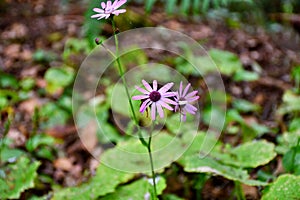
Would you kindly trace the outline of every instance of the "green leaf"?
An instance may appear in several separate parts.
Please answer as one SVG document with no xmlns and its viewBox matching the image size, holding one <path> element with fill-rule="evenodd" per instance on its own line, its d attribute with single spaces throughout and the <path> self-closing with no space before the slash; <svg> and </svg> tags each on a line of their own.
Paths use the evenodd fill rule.
<svg viewBox="0 0 300 200">
<path fill-rule="evenodd" d="M 35 80 L 32 78 L 26 78 L 22 80 L 21 80 L 20 84 L 23 90 L 27 91 L 31 90 L 34 86 L 35 84 Z"/>
<path fill-rule="evenodd" d="M 182 0 L 181 2 L 180 9 L 181 13 L 186 14 L 187 14 L 190 7 L 190 0 Z"/>
<path fill-rule="evenodd" d="M 52 52 L 47 51 L 39 49 L 35 52 L 34 52 L 33 56 L 33 60 L 36 62 L 41 63 L 48 63 L 56 59 L 56 55 Z"/>
<path fill-rule="evenodd" d="M 171 14 L 175 12 L 173 11 L 177 8 L 176 7 L 177 0 L 170 0 L 166 1 L 165 9 L 168 14 Z"/>
<path fill-rule="evenodd" d="M 108 97 L 107 98 L 107 103 L 112 106 L 111 107 L 112 111 L 127 117 L 131 116 L 131 112 L 129 104 L 128 99 L 124 85 L 120 84 L 116 84 L 112 86 L 107 88 L 106 92 Z M 138 108 L 140 104 L 140 101 L 132 101 L 134 108 Z M 138 109 L 135 109 L 136 113 L 136 116 L 140 115 L 139 114 Z"/>
<path fill-rule="evenodd" d="M 295 132 L 299 130 L 300 130 L 300 118 L 294 118 L 289 125 L 289 127 L 288 127 L 290 132 Z"/>
<path fill-rule="evenodd" d="M 59 68 L 49 68 L 45 74 L 45 79 L 47 83 L 46 91 L 47 90 L 50 94 L 56 93 L 58 90 L 62 89 L 72 83 L 73 80 L 75 76 L 74 71 L 72 68 L 66 67 L 63 67 Z"/>
<path fill-rule="evenodd" d="M 187 172 L 208 173 L 213 175 L 217 175 L 222 176 L 230 180 L 237 181 L 241 182 L 247 185 L 267 185 L 267 183 L 259 181 L 249 179 L 249 175 L 248 175 L 247 171 L 234 167 L 224 165 L 224 164 L 217 161 L 210 157 L 201 158 L 197 154 L 193 155 L 187 156 L 180 160 L 180 163 L 184 166 L 184 170 Z"/>
<path fill-rule="evenodd" d="M 4 73 L 1 73 L 0 71 L 0 87 L 3 88 L 8 88 L 17 89 L 19 87 L 19 83 L 17 79 L 12 75 Z"/>
<path fill-rule="evenodd" d="M 300 175 L 300 147 L 298 146 L 294 147 L 293 147 L 283 156 L 282 163 L 284 168 L 287 172 L 294 173 L 296 175 Z"/>
<path fill-rule="evenodd" d="M 297 145 L 297 142 L 300 137 L 300 132 L 286 132 L 278 137 L 277 136 L 278 145 L 276 146 L 276 150 L 278 153 L 279 154 L 284 154 L 290 150 L 293 147 Z"/>
<path fill-rule="evenodd" d="M 30 138 L 26 143 L 26 149 L 30 152 L 34 151 L 35 150 L 40 146 L 44 145 L 47 146 L 51 146 L 55 144 L 55 139 L 52 137 L 48 135 L 44 134 L 37 134 Z"/>
<path fill-rule="evenodd" d="M 118 131 L 115 126 L 108 122 L 109 116 L 109 107 L 105 104 L 102 103 L 104 102 L 98 102 L 100 103 L 94 106 L 96 107 L 89 105 L 85 105 L 80 108 L 80 110 L 76 116 L 76 120 L 78 123 L 78 127 L 82 128 L 86 126 L 86 125 L 94 122 L 97 123 L 95 121 L 96 119 L 101 126 L 96 125 L 97 132 L 97 137 L 100 143 L 104 144 L 107 143 L 116 142 L 116 143 L 125 139 L 126 139 L 126 136 L 122 136 Z"/>
<path fill-rule="evenodd" d="M 212 155 L 217 157 L 219 161 L 224 163 L 230 165 L 243 168 L 255 168 L 259 166 L 264 165 L 268 163 L 275 158 L 276 154 L 274 148 L 275 150 L 275 145 L 272 143 L 263 140 L 261 141 L 255 141 L 249 142 L 242 144 L 239 146 L 221 153 L 213 153 Z"/>
<path fill-rule="evenodd" d="M 166 194 L 168 195 L 163 195 L 163 198 L 161 199 L 166 200 L 184 200 L 184 199 L 177 196 L 173 194 Z"/>
<path fill-rule="evenodd" d="M 259 75 L 255 72 L 251 72 L 241 69 L 243 70 L 238 70 L 234 75 L 233 79 L 236 81 L 248 81 L 248 82 L 257 80 L 259 79 Z"/>
<path fill-rule="evenodd" d="M 42 107 L 40 111 L 40 117 L 44 120 L 41 122 L 41 126 L 44 128 L 50 128 L 54 126 L 60 125 L 64 125 L 72 114 L 69 113 L 64 109 L 60 107 L 55 103 L 53 102 L 49 102 Z"/>
<path fill-rule="evenodd" d="M 295 94 L 291 91 L 290 92 L 289 90 L 285 92 L 283 96 L 283 102 L 277 111 L 277 112 L 279 115 L 290 114 L 294 112 L 299 112 L 300 110 L 300 96 L 299 96 Z"/>
<path fill-rule="evenodd" d="M 114 192 L 116 187 L 121 183 L 125 183 L 134 177 L 135 174 L 122 172 L 122 171 L 115 170 L 102 164 L 100 164 L 98 168 L 95 176 L 91 178 L 88 182 L 76 187 L 65 188 L 60 190 L 55 191 L 52 200 L 87 200 L 98 199 L 98 197 L 106 195 L 106 194 Z"/>
<path fill-rule="evenodd" d="M 25 154 L 25 152 L 21 150 L 17 149 L 16 149 L 5 148 L 0 151 L 0 159 L 1 157 L 0 161 L 3 162 L 14 162 L 21 156 Z M 2 141 L 0 139 L 0 145 Z"/>
<path fill-rule="evenodd" d="M 278 179 L 263 190 L 263 193 L 262 200 L 299 200 L 300 198 L 299 196 L 300 192 L 300 176 L 296 176 L 288 174 L 284 174 L 286 175 L 280 175 Z"/>
<path fill-rule="evenodd" d="M 144 178 L 139 180 L 138 180 L 128 185 L 118 187 L 116 192 L 113 193 L 102 198 L 99 199 L 101 200 L 106 200 L 127 199 L 135 200 L 148 199 L 156 199 L 153 195 L 152 177 L 151 179 L 149 179 Z M 166 180 L 161 177 L 156 177 L 157 194 L 159 195 L 163 193 L 162 192 L 166 187 Z"/>
<path fill-rule="evenodd" d="M 194 116 L 190 115 L 187 115 L 187 118 L 185 122 L 184 123 L 180 123 L 180 114 L 172 114 L 174 115 L 170 116 L 166 122 L 166 126 L 168 130 L 175 134 L 184 133 L 191 131 L 197 130 L 198 123 L 197 125 L 194 120 Z"/>
<path fill-rule="evenodd" d="M 17 161 L 16 163 L 10 164 L 4 169 L 5 173 L 5 179 L 1 178 L 0 179 L 0 192 L 2 199 L 17 199 L 19 198 L 21 193 L 27 189 L 34 187 L 34 180 L 37 176 L 37 172 L 36 172 L 40 164 L 39 162 L 33 162 L 31 163 L 29 159 L 25 157 L 20 157 Z"/>
<path fill-rule="evenodd" d="M 239 59 L 237 55 L 230 52 L 217 49 L 213 49 L 209 51 L 209 54 L 212 58 L 218 67 L 222 74 L 229 76 L 233 75 L 237 72 L 243 69 L 242 66 L 242 64 Z"/>
<path fill-rule="evenodd" d="M 145 8 L 146 12 L 150 12 L 152 9 L 152 8 L 154 5 L 156 1 L 157 0 L 146 0 L 145 4 Z"/>
<path fill-rule="evenodd" d="M 116 147 L 108 150 L 103 154 L 101 158 L 101 162 L 109 166 L 126 171 L 131 172 L 150 172 L 150 165 L 148 153 L 146 147 L 142 145 L 139 139 L 136 137 L 130 140 L 118 143 Z M 163 132 L 155 133 L 154 131 L 152 139 L 152 153 L 154 168 L 157 169 L 162 169 L 170 165 L 173 161 L 178 159 L 187 147 L 187 146 L 182 144 L 178 138 L 170 136 L 168 133 Z M 126 160 L 126 162 L 123 161 Z"/>
<path fill-rule="evenodd" d="M 255 112 L 259 110 L 260 108 L 260 106 L 252 103 L 243 99 L 236 99 L 234 100 L 233 101 L 233 107 L 237 109 L 238 111 L 247 113 L 248 112 Z"/>
</svg>

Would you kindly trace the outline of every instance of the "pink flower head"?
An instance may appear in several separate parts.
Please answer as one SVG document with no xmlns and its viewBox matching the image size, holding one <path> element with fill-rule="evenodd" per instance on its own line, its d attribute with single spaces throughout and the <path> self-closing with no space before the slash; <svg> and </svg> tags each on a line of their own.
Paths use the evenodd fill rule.
<svg viewBox="0 0 300 200">
<path fill-rule="evenodd" d="M 175 84 L 173 83 L 168 83 L 158 89 L 158 85 L 156 80 L 153 81 L 152 87 L 144 80 L 141 81 L 146 89 L 141 88 L 137 86 L 136 87 L 137 90 L 143 93 L 142 95 L 137 95 L 132 97 L 133 100 L 142 100 L 142 103 L 139 110 L 142 114 L 149 107 L 151 106 L 151 119 L 154 120 L 156 119 L 156 110 L 161 118 L 165 117 L 164 116 L 164 114 L 163 107 L 173 112 L 173 108 L 168 104 L 177 105 L 177 103 L 169 98 L 176 96 L 176 92 L 169 92 L 170 88 Z"/>
<path fill-rule="evenodd" d="M 97 18 L 97 20 L 99 20 L 103 18 L 107 19 L 109 18 L 111 14 L 119 16 L 118 15 L 121 13 L 125 13 L 126 11 L 126 9 L 122 9 L 116 10 L 128 1 L 126 0 L 115 0 L 113 4 L 111 1 L 107 1 L 107 3 L 103 2 L 101 4 L 101 8 L 93 8 L 93 11 L 97 13 L 97 14 L 92 15 L 91 18 Z"/>
<path fill-rule="evenodd" d="M 175 97 L 175 102 L 176 100 L 177 104 L 175 107 L 175 112 L 179 110 L 180 110 L 181 118 L 182 122 L 186 120 L 186 113 L 189 113 L 195 115 L 197 110 L 197 108 L 190 103 L 192 103 L 199 99 L 199 96 L 197 95 L 198 91 L 193 91 L 189 93 L 188 92 L 189 89 L 191 85 L 190 83 L 186 86 L 184 90 L 183 89 L 183 85 L 181 81 L 179 90 L 177 93 Z"/>
</svg>

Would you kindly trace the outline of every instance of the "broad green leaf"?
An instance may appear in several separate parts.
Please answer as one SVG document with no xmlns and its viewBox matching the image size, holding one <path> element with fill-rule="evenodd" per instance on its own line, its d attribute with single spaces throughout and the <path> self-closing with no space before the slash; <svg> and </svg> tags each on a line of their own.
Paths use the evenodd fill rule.
<svg viewBox="0 0 300 200">
<path fill-rule="evenodd" d="M 288 130 L 289 128 L 290 133 L 291 132 L 299 131 L 300 129 L 300 118 L 294 118 L 289 125 Z"/>
<path fill-rule="evenodd" d="M 0 191 L 1 199 L 17 199 L 19 198 L 21 193 L 27 189 L 34 187 L 34 180 L 37 176 L 37 172 L 36 172 L 40 164 L 39 162 L 30 162 L 29 158 L 24 157 L 20 157 L 17 161 L 18 162 L 10 164 L 4 169 L 5 177 L 6 178 L 0 178 Z"/>
<path fill-rule="evenodd" d="M 175 134 L 184 133 L 191 131 L 197 131 L 198 124 L 194 121 L 194 117 L 196 116 L 188 115 L 187 114 L 187 118 L 185 122 L 180 122 L 180 115 L 178 114 L 172 114 L 174 115 L 170 116 L 166 122 L 166 126 L 168 130 Z"/>
<path fill-rule="evenodd" d="M 116 192 L 113 193 L 106 196 L 102 198 L 99 199 L 101 200 L 106 200 L 127 199 L 133 200 L 152 199 L 156 199 L 153 195 L 153 185 L 152 187 L 153 182 L 152 179 L 148 179 L 145 178 L 138 180 L 128 185 L 118 187 L 116 191 Z M 156 177 L 157 194 L 159 195 L 163 193 L 162 192 L 166 187 L 166 180 L 161 177 Z"/>
<path fill-rule="evenodd" d="M 284 155 L 282 161 L 283 166 L 286 171 L 292 173 L 296 175 L 300 175 L 300 147 L 298 146 L 294 147 L 293 147 L 285 154 Z"/>
<path fill-rule="evenodd" d="M 56 55 L 53 52 L 47 51 L 40 49 L 35 52 L 34 51 L 33 57 L 32 57 L 35 62 L 42 63 L 48 63 L 56 59 Z"/>
<path fill-rule="evenodd" d="M 279 115 L 283 115 L 289 113 L 289 114 L 295 112 L 299 112 L 300 110 L 300 96 L 299 96 L 295 94 L 291 91 L 290 92 L 289 90 L 285 92 L 283 96 L 283 102 L 277 111 L 277 112 Z"/>
<path fill-rule="evenodd" d="M 126 49 L 126 54 L 121 56 L 120 59 L 122 63 L 122 65 L 127 67 L 134 66 L 140 66 L 148 63 L 148 58 L 144 51 L 137 46 L 131 46 Z M 117 70 L 117 62 L 115 62 L 115 67 Z"/>
<path fill-rule="evenodd" d="M 259 74 L 258 74 L 255 72 L 245 71 L 247 70 L 241 69 L 243 70 L 238 70 L 234 75 L 233 79 L 236 81 L 249 81 L 247 82 L 258 80 L 259 78 Z"/>
<path fill-rule="evenodd" d="M 277 153 L 282 155 L 289 151 L 291 148 L 297 145 L 297 142 L 300 137 L 300 132 L 285 132 L 284 134 L 277 137 L 278 145 L 276 147 L 276 151 Z"/>
<path fill-rule="evenodd" d="M 278 179 L 263 190 L 263 193 L 262 200 L 299 200 L 300 198 L 299 196 L 300 192 L 300 176 L 296 176 L 288 174 L 284 174 L 286 175 L 281 175 Z"/>
<path fill-rule="evenodd" d="M 71 114 L 64 109 L 59 106 L 55 103 L 53 102 L 49 102 L 42 107 L 40 111 L 40 116 L 42 119 L 41 126 L 44 128 L 48 128 L 59 125 L 64 125 L 67 121 L 71 115 Z"/>
<path fill-rule="evenodd" d="M 259 110 L 260 108 L 260 106 L 252 103 L 243 99 L 236 99 L 232 102 L 234 109 L 235 107 L 238 111 L 243 112 L 254 112 Z"/>
<path fill-rule="evenodd" d="M 183 145 L 189 145 L 187 150 L 184 153 L 180 160 L 186 156 L 194 155 L 196 154 L 200 155 L 205 153 L 210 150 L 213 152 L 217 152 L 221 150 L 222 146 L 221 144 L 213 134 L 209 134 L 205 132 L 198 132 L 196 135 L 191 132 L 185 132 L 182 137 L 181 141 Z"/>
<path fill-rule="evenodd" d="M 209 51 L 209 54 L 212 58 L 218 67 L 222 74 L 229 76 L 233 75 L 237 72 L 243 69 L 242 66 L 242 64 L 239 59 L 238 56 L 230 52 L 217 49 L 213 49 Z"/>
<path fill-rule="evenodd" d="M 59 67 L 61 68 L 56 67 L 54 68 L 49 68 L 45 74 L 45 79 L 47 83 L 46 91 L 47 90 L 50 94 L 52 94 L 65 87 L 72 83 L 73 80 L 75 75 L 74 76 L 74 71 L 72 68 L 66 67 Z"/>
<path fill-rule="evenodd" d="M 108 150 L 103 154 L 101 158 L 101 162 L 105 164 L 114 168 L 129 172 L 136 172 L 134 173 L 143 172 L 150 172 L 150 164 L 148 152 L 146 147 L 141 144 L 140 140 L 137 137 L 130 140 L 118 143 L 116 147 Z M 187 145 L 182 144 L 178 138 L 170 136 L 167 132 L 154 132 L 152 139 L 152 153 L 154 168 L 157 170 L 162 169 L 170 165 L 173 161 L 178 159 L 187 147 Z"/>
<path fill-rule="evenodd" d="M 177 195 L 171 194 L 166 194 L 168 195 L 163 195 L 163 198 L 161 199 L 166 200 L 183 200 L 185 199 L 175 196 Z"/>
<path fill-rule="evenodd" d="M 106 194 L 114 192 L 116 187 L 120 184 L 125 183 L 134 177 L 135 174 L 131 173 L 127 173 L 116 170 L 106 166 L 104 164 L 100 164 L 98 168 L 95 176 L 91 178 L 88 182 L 76 187 L 65 188 L 60 190 L 54 191 L 54 195 L 52 200 L 89 200 L 98 199 L 98 197 L 106 195 Z"/>
<path fill-rule="evenodd" d="M 124 85 L 120 84 L 116 84 L 112 86 L 107 88 L 106 90 L 107 96 L 107 101 L 108 105 L 112 105 L 111 106 L 112 111 L 127 117 L 132 116 L 129 104 L 128 99 Z M 140 115 L 139 114 L 138 111 L 139 109 L 138 108 L 140 104 L 140 101 L 132 101 L 133 104 L 136 112 L 136 116 Z"/>
<path fill-rule="evenodd" d="M 222 176 L 230 180 L 237 181 L 238 181 L 247 185 L 267 185 L 267 183 L 255 180 L 251 180 L 246 170 L 243 170 L 240 168 L 228 166 L 221 163 L 208 156 L 203 158 L 200 158 L 199 154 L 195 154 L 193 155 L 187 156 L 180 160 L 180 165 L 181 163 L 184 167 L 184 171 L 188 172 L 207 173 L 214 175 L 217 175 Z"/>
<path fill-rule="evenodd" d="M 25 154 L 25 152 L 21 150 L 17 149 L 12 149 L 4 147 L 0 152 L 0 161 L 3 162 L 14 162 L 21 156 Z M 0 139 L 0 146 L 2 141 Z"/>
<path fill-rule="evenodd" d="M 35 84 L 35 80 L 32 78 L 26 78 L 22 80 L 21 80 L 20 84 L 23 90 L 27 91 L 31 90 L 34 86 Z"/>
<path fill-rule="evenodd" d="M 0 71 L 0 88 L 8 88 L 17 89 L 19 87 L 19 83 L 17 79 L 12 75 L 11 74 L 1 73 Z"/>
<path fill-rule="evenodd" d="M 17 92 L 16 92 L 12 90 L 6 89 L 8 90 L 1 90 L 0 88 L 0 108 L 3 108 L 8 106 L 19 101 L 20 101 L 20 97 Z"/>
<path fill-rule="evenodd" d="M 219 161 L 224 163 L 230 165 L 243 168 L 255 168 L 259 166 L 264 165 L 268 163 L 275 158 L 276 155 L 275 150 L 275 145 L 272 143 L 263 140 L 261 141 L 255 141 L 249 142 L 242 144 L 239 146 L 220 153 L 213 153 L 212 155 L 217 157 Z"/>
<path fill-rule="evenodd" d="M 48 135 L 44 134 L 37 134 L 30 138 L 26 143 L 26 149 L 30 152 L 34 151 L 35 150 L 40 146 L 44 145 L 49 146 L 51 146 L 55 144 L 55 139 L 52 137 Z"/>
<path fill-rule="evenodd" d="M 96 125 L 96 129 L 97 137 L 100 143 L 103 144 L 114 142 L 118 142 L 123 140 L 126 139 L 126 136 L 122 136 L 118 131 L 115 126 L 108 122 L 109 116 L 109 108 L 106 104 L 102 104 L 103 102 L 98 103 L 95 107 L 90 105 L 85 105 L 80 108 L 78 113 L 76 117 L 76 120 L 79 128 L 83 128 L 92 122 L 98 123 Z"/>
</svg>

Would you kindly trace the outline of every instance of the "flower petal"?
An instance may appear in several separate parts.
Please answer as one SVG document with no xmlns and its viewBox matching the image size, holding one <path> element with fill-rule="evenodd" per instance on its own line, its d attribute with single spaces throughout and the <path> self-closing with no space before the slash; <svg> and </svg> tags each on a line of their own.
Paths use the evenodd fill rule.
<svg viewBox="0 0 300 200">
<path fill-rule="evenodd" d="M 144 89 L 137 86 L 135 86 L 136 89 L 144 94 L 149 94 L 151 92 L 149 92 Z"/>
<path fill-rule="evenodd" d="M 161 101 L 158 101 L 159 104 L 167 109 L 171 111 L 173 111 L 173 108 L 169 105 L 163 101 L 159 100 Z"/>
<path fill-rule="evenodd" d="M 154 91 L 153 90 L 149 84 L 149 83 L 144 80 L 142 80 L 142 82 L 146 89 L 150 92 Z"/>
<path fill-rule="evenodd" d="M 151 116 L 152 120 L 155 120 L 156 118 L 156 103 L 153 103 L 151 107 Z"/>
<path fill-rule="evenodd" d="M 172 83 L 168 83 L 163 86 L 163 87 L 158 90 L 158 93 L 159 91 L 161 95 L 162 95 L 170 89 L 174 84 L 175 83 L 170 82 Z"/>
<path fill-rule="evenodd" d="M 107 1 L 106 7 L 106 11 L 108 9 L 111 9 L 112 3 L 111 1 Z"/>
<path fill-rule="evenodd" d="M 180 83 L 179 91 L 178 94 L 179 92 L 179 97 L 183 96 L 182 95 L 182 91 L 183 89 L 182 80 Z"/>
<path fill-rule="evenodd" d="M 137 96 L 133 96 L 132 99 L 135 100 L 140 100 L 145 99 L 150 97 L 147 95 L 135 95 Z"/>
<path fill-rule="evenodd" d="M 153 80 L 153 90 L 156 91 L 157 91 L 157 81 L 155 80 Z"/>
<path fill-rule="evenodd" d="M 127 0 L 119 0 L 121 1 L 116 0 L 114 3 L 113 8 L 116 9 L 117 9 L 127 2 Z"/>
<path fill-rule="evenodd" d="M 182 95 L 183 98 L 187 93 L 191 85 L 190 83 L 189 83 L 184 90 L 183 94 Z"/>
<path fill-rule="evenodd" d="M 177 92 L 167 92 L 161 95 L 164 97 L 172 97 L 177 96 Z"/>
<path fill-rule="evenodd" d="M 187 98 L 185 99 L 189 102 L 192 102 L 198 100 L 199 98 L 199 96 L 196 96 Z"/>
<path fill-rule="evenodd" d="M 95 14 L 90 17 L 92 18 L 96 18 L 101 19 L 105 17 L 107 15 L 103 14 Z"/>
<path fill-rule="evenodd" d="M 104 10 L 99 8 L 93 8 L 93 11 L 99 13 L 104 13 Z"/>
<path fill-rule="evenodd" d="M 106 3 L 105 2 L 101 2 L 101 6 L 104 10 L 106 7 Z"/>
<path fill-rule="evenodd" d="M 197 108 L 190 104 L 188 104 L 184 107 L 186 111 L 192 114 L 194 114 L 197 110 Z"/>
<path fill-rule="evenodd" d="M 159 114 L 160 118 L 164 118 L 164 112 L 161 105 L 159 103 L 156 105 L 157 109 L 157 110 Z"/>
<path fill-rule="evenodd" d="M 151 102 L 149 98 L 148 100 L 144 101 L 141 106 L 139 111 L 142 113 L 144 112 L 146 108 L 151 104 L 148 103 L 152 103 Z"/>
<path fill-rule="evenodd" d="M 116 10 L 112 12 L 112 14 L 117 15 L 117 16 L 122 13 L 125 13 L 126 11 L 126 9 L 119 9 L 121 10 Z"/>
<path fill-rule="evenodd" d="M 166 103 L 174 105 L 178 105 L 178 103 L 168 98 L 163 98 L 165 97 L 161 98 L 161 102 L 162 101 Z"/>
<path fill-rule="evenodd" d="M 186 99 L 194 96 L 198 93 L 198 91 L 194 91 L 192 92 L 191 92 L 185 96 Z"/>
</svg>

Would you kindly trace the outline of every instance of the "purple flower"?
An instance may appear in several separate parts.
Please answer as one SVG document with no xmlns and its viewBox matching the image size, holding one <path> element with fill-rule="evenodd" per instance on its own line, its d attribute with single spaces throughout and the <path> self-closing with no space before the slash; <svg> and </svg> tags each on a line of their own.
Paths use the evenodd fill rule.
<svg viewBox="0 0 300 200">
<path fill-rule="evenodd" d="M 107 1 L 107 3 L 103 2 L 101 4 L 102 9 L 100 8 L 95 8 L 92 10 L 98 14 L 95 14 L 90 17 L 92 18 L 97 18 L 97 20 L 99 20 L 103 18 L 107 19 L 109 18 L 111 14 L 119 16 L 118 15 L 121 13 L 125 13 L 126 11 L 126 9 L 122 9 L 116 10 L 128 1 L 126 0 L 115 0 L 113 4 L 112 3 L 111 1 Z"/>
<path fill-rule="evenodd" d="M 184 90 L 183 91 L 183 86 L 181 81 L 179 90 L 177 93 L 175 97 L 175 102 L 176 100 L 177 104 L 175 107 L 175 112 L 179 110 L 181 115 L 181 120 L 184 121 L 186 120 L 186 114 L 189 113 L 195 115 L 197 110 L 197 108 L 190 103 L 192 103 L 199 99 L 199 96 L 197 95 L 198 91 L 193 91 L 189 93 L 188 92 L 189 89 L 191 85 L 190 83 L 186 86 Z"/>
<path fill-rule="evenodd" d="M 142 114 L 149 107 L 151 107 L 151 116 L 152 120 L 156 120 L 156 110 L 161 118 L 165 117 L 164 116 L 164 114 L 163 107 L 173 112 L 173 108 L 168 104 L 177 105 L 177 103 L 169 98 L 176 96 L 176 92 L 169 92 L 170 88 L 175 84 L 173 83 L 168 83 L 158 89 L 158 85 L 156 80 L 153 81 L 152 87 L 144 80 L 141 81 L 146 89 L 141 88 L 137 86 L 136 87 L 137 90 L 143 93 L 142 95 L 137 95 L 132 97 L 133 100 L 142 100 L 142 103 L 139 110 Z"/>
</svg>

